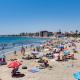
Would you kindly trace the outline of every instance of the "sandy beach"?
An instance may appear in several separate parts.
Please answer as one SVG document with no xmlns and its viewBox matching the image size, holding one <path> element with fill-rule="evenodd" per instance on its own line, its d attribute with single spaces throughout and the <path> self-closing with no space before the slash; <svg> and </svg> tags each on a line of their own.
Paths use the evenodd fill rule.
<svg viewBox="0 0 80 80">
<path fill-rule="evenodd" d="M 0 68 L 0 79 L 3 80 L 75 80 L 74 76 L 72 75 L 76 72 L 79 72 L 80 70 L 80 54 L 75 53 L 75 60 L 61 61 L 57 61 L 53 59 L 48 59 L 49 63 L 52 67 L 51 69 L 49 68 L 42 69 L 38 72 L 34 73 L 29 72 L 28 70 L 33 67 L 38 66 L 40 65 L 38 64 L 36 59 L 28 60 L 24 60 L 23 61 L 22 56 L 20 52 L 21 51 L 17 52 L 17 56 L 16 57 L 13 53 L 11 54 L 7 54 L 6 56 L 7 64 L 11 62 L 10 59 L 15 58 L 22 61 L 22 65 L 20 66 L 19 71 L 24 74 L 25 74 L 25 76 L 20 78 L 12 78 L 11 75 L 11 70 L 13 69 L 8 68 L 7 65 L 1 65 Z M 30 54 L 31 53 L 31 49 L 26 49 L 25 55 L 26 54 Z M 75 43 L 77 46 L 78 49 L 80 47 L 80 43 L 75 42 Z M 23 64 L 24 65 L 26 65 L 28 69 L 22 69 Z M 71 49 L 70 47 L 69 49 Z"/>
<path fill-rule="evenodd" d="M 0 80 L 80 80 L 80 0 L 0 0 Z"/>
</svg>

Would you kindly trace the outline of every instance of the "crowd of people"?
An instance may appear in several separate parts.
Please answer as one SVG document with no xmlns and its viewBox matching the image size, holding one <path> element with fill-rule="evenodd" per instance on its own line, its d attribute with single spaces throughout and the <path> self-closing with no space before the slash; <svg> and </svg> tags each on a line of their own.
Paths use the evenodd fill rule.
<svg viewBox="0 0 80 80">
<path fill-rule="evenodd" d="M 69 39 L 71 40 L 65 39 L 58 39 L 54 40 L 56 39 L 51 40 L 53 39 L 50 40 L 43 44 L 39 46 L 34 47 L 34 46 L 29 47 L 31 48 L 31 53 L 29 54 L 25 54 L 29 52 L 26 52 L 26 50 L 27 48 L 23 46 L 21 48 L 20 54 L 21 53 L 20 55 L 22 55 L 22 61 L 27 60 L 37 60 L 36 64 L 37 63 L 40 65 L 38 67 L 39 69 L 52 68 L 52 65 L 49 64 L 49 60 L 54 59 L 56 61 L 68 61 L 69 59 L 74 60 L 75 58 L 75 53 L 77 53 L 77 52 L 76 48 L 77 50 L 76 43 L 78 43 L 78 40 Z M 20 64 L 18 63 L 16 64 L 13 65 L 16 66 L 14 65 L 19 65 L 18 66 L 14 68 L 13 69 L 11 73 L 13 78 L 14 75 L 15 76 L 18 71 L 19 74 L 18 70 L 20 65 L 17 64 Z M 17 51 L 14 51 L 15 57 L 17 55 Z"/>
</svg>

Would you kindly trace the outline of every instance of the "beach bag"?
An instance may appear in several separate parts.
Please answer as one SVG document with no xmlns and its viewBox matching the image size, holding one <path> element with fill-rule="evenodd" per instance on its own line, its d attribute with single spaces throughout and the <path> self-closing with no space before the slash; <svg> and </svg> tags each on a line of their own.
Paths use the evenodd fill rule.
<svg viewBox="0 0 80 80">
<path fill-rule="evenodd" d="M 22 69 L 27 69 L 27 66 L 22 66 Z"/>
</svg>

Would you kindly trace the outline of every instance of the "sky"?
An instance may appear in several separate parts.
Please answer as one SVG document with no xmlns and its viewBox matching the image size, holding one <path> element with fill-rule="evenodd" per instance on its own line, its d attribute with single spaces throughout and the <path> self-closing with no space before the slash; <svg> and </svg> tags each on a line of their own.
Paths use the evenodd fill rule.
<svg viewBox="0 0 80 80">
<path fill-rule="evenodd" d="M 60 28 L 62 32 L 67 31 L 75 31 L 77 29 L 79 32 L 80 30 L 80 0 L 0 0 L 0 34 L 17 34 L 23 32 L 35 32 L 43 30 L 53 31 L 54 32 L 59 31 Z"/>
</svg>

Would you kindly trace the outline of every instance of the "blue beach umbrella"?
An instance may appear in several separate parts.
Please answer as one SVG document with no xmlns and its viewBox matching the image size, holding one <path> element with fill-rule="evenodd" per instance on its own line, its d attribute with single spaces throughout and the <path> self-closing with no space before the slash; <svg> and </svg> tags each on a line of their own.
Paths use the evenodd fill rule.
<svg viewBox="0 0 80 80">
<path fill-rule="evenodd" d="M 74 73 L 73 75 L 75 79 L 80 80 L 80 72 L 76 72 L 78 73 Z"/>
<path fill-rule="evenodd" d="M 64 50 L 64 55 L 67 55 L 71 52 L 67 50 L 65 52 Z"/>
</svg>

